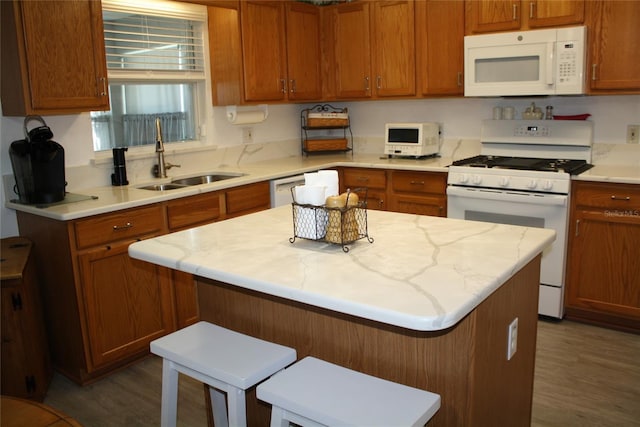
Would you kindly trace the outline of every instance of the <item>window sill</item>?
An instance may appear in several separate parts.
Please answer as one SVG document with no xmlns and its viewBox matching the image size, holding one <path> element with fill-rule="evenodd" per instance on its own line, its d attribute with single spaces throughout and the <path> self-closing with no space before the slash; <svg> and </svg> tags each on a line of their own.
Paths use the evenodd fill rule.
<svg viewBox="0 0 640 427">
<path fill-rule="evenodd" d="M 182 143 L 165 143 L 165 155 L 182 154 L 206 151 L 213 151 L 217 150 L 217 145 L 204 145 L 196 140 Z M 154 144 L 150 144 L 142 147 L 129 147 L 126 156 L 126 160 L 142 160 L 155 158 L 157 155 Z M 90 163 L 95 166 L 113 163 L 113 155 L 111 150 L 104 150 L 106 151 L 94 152 L 94 157 Z"/>
</svg>

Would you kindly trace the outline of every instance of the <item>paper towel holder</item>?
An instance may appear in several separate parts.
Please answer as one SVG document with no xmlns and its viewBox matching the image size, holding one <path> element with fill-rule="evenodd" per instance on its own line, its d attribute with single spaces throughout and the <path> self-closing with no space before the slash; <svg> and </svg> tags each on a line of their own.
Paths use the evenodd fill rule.
<svg viewBox="0 0 640 427">
<path fill-rule="evenodd" d="M 243 108 L 239 108 L 235 105 L 231 105 L 226 107 L 226 116 L 228 121 L 233 124 L 261 123 L 267 119 L 268 115 L 268 104 L 260 104 L 255 106 Z M 246 114 L 250 115 L 254 117 L 250 122 L 244 121 L 241 123 L 234 123 L 238 117 L 238 115 L 246 115 Z"/>
</svg>

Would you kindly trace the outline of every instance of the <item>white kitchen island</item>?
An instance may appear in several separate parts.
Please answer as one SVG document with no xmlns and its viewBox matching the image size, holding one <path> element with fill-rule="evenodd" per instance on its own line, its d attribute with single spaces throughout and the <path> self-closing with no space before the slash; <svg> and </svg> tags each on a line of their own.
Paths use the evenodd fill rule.
<svg viewBox="0 0 640 427">
<path fill-rule="evenodd" d="M 351 244 L 348 254 L 339 245 L 299 239 L 290 244 L 293 228 L 291 207 L 286 206 L 150 239 L 130 245 L 130 256 L 196 275 L 201 318 L 237 331 L 297 348 L 299 358 L 310 355 L 380 377 L 439 393 L 442 397 L 442 406 L 429 425 L 530 425 L 535 352 L 540 253 L 556 237 L 553 230 L 519 227 L 368 210 L 368 231 L 374 242 L 363 239 Z M 249 393 L 249 425 L 268 425 L 269 406 L 255 400 L 255 394 Z M 507 361 L 507 326 L 518 317 L 518 341 L 516 354 Z"/>
</svg>

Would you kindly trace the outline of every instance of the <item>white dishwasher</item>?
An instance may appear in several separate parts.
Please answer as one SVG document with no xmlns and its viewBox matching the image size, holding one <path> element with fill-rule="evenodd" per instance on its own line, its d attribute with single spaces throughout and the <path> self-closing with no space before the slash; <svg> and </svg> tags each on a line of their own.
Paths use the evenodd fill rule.
<svg viewBox="0 0 640 427">
<path fill-rule="evenodd" d="M 292 199 L 291 188 L 298 185 L 303 185 L 305 181 L 304 175 L 298 175 L 272 180 L 270 183 L 271 205 L 272 208 L 290 204 L 294 201 Z"/>
</svg>

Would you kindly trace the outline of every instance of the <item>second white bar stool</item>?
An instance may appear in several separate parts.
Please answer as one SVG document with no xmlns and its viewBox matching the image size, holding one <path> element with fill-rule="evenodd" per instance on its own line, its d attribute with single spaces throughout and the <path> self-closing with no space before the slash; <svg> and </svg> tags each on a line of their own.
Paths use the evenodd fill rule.
<svg viewBox="0 0 640 427">
<path fill-rule="evenodd" d="M 177 413 L 178 375 L 182 373 L 209 385 L 215 426 L 246 427 L 246 415 L 245 390 L 286 367 L 296 360 L 296 353 L 294 349 L 238 333 L 207 322 L 202 321 L 151 342 L 150 346 L 151 352 L 163 358 L 161 423 L 162 427 L 175 426 Z M 225 392 L 228 404 L 225 404 Z"/>
<path fill-rule="evenodd" d="M 288 427 L 290 422 L 305 427 L 334 426 L 368 426 L 421 427 L 440 409 L 440 395 L 365 374 L 311 357 L 307 357 L 262 383 L 257 387 L 257 398 L 272 404 L 271 427 Z"/>
</svg>

